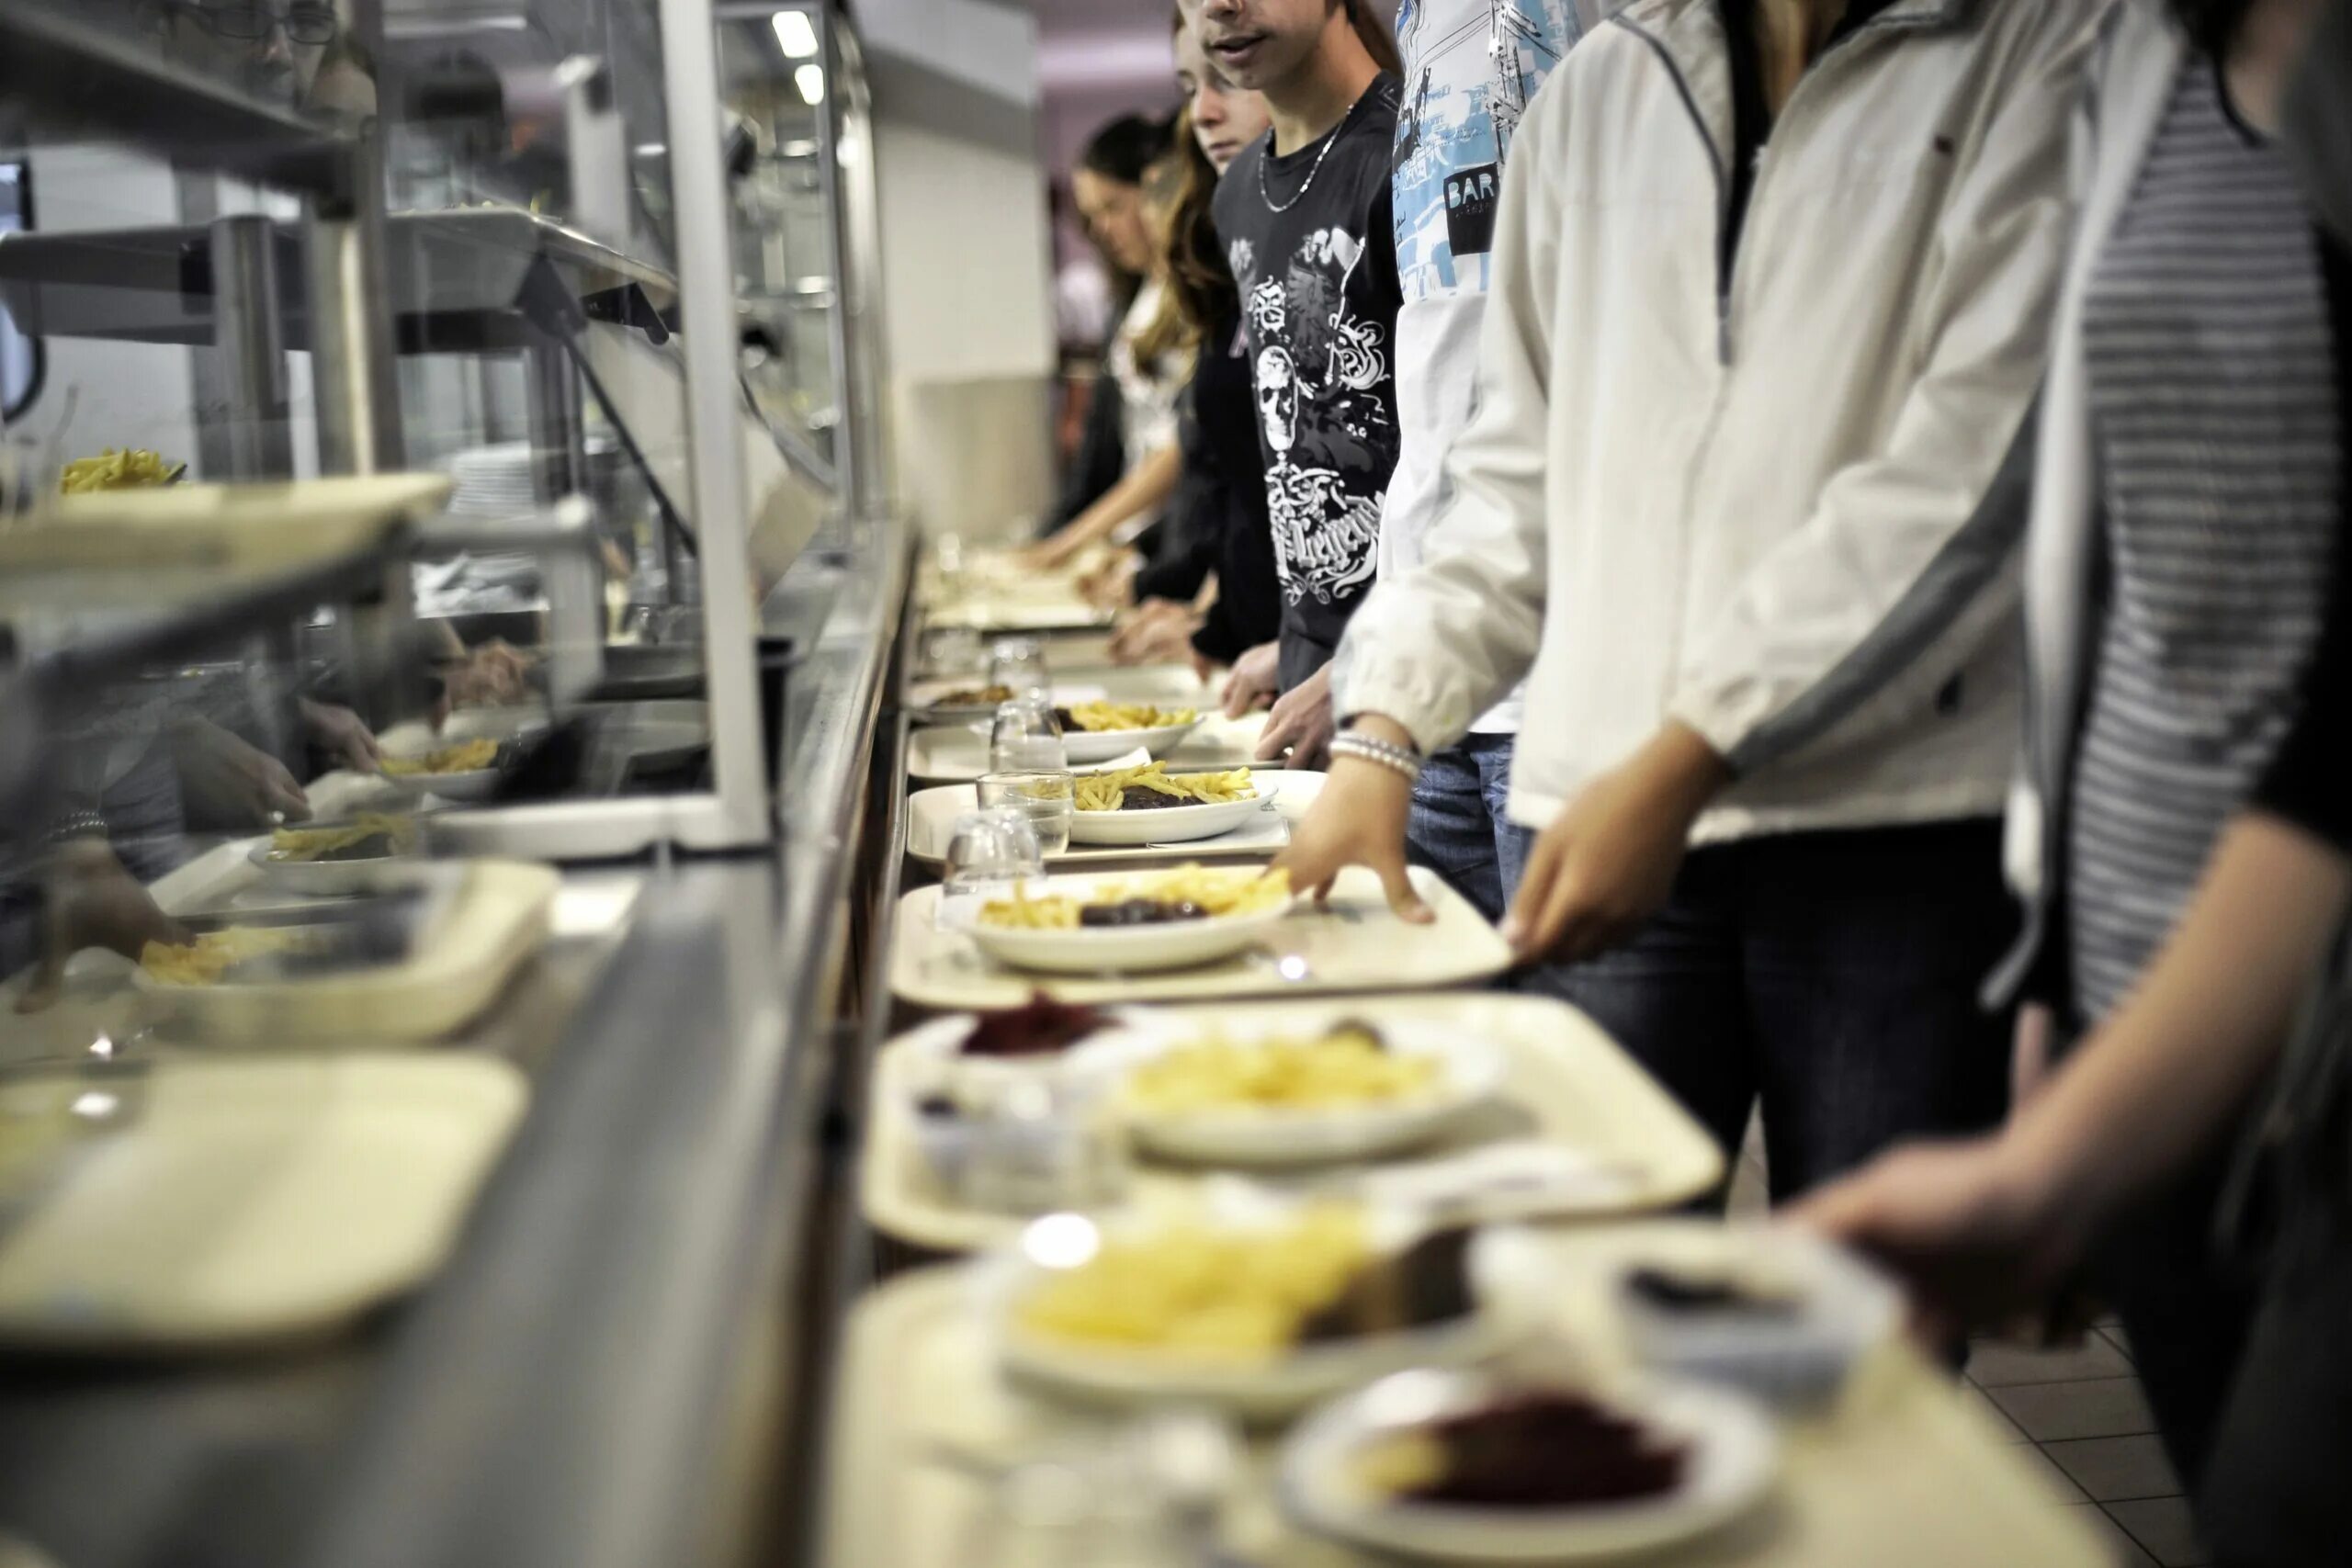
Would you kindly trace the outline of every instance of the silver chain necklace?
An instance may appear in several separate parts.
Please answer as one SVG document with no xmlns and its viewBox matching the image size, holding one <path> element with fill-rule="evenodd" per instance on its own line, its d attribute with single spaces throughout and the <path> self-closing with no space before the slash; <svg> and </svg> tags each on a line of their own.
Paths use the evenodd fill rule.
<svg viewBox="0 0 2352 1568">
<path fill-rule="evenodd" d="M 1257 170 L 1261 199 L 1270 212 L 1279 215 L 1291 210 L 1307 195 L 1325 160 L 1335 146 L 1361 104 L 1372 95 L 1369 90 L 1350 106 L 1340 120 L 1327 136 L 1302 185 L 1289 200 L 1278 204 L 1272 197 L 1267 186 L 1266 167 L 1274 156 L 1270 131 L 1265 153 L 1261 159 Z"/>
</svg>

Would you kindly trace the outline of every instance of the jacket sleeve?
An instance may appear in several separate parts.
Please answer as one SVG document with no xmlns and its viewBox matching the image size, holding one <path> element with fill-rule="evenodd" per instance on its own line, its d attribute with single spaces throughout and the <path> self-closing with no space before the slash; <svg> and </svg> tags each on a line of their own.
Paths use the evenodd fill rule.
<svg viewBox="0 0 2352 1568">
<path fill-rule="evenodd" d="M 1887 345 L 1919 366 L 1879 452 L 1832 475 L 1805 524 L 1756 563 L 1684 667 L 1667 712 L 1697 731 L 1742 775 L 1836 733 L 1848 745 L 1917 714 L 2017 615 L 2031 468 L 2030 409 L 2041 378 L 2074 219 L 2069 142 L 2094 30 L 2092 8 L 2052 6 L 2012 40 L 2014 83 L 1976 133 L 1939 229 L 1915 332 L 1905 344 Z M 2011 17 L 2043 8 L 2009 6 Z"/>
<path fill-rule="evenodd" d="M 1565 70 L 1538 91 L 1517 133 L 1524 152 L 1508 161 L 1493 243 L 1491 289 L 1479 338 L 1479 369 L 1472 416 L 1444 460 L 1449 501 L 1430 527 L 1421 565 L 1377 585 L 1350 622 L 1333 667 L 1336 711 L 1343 716 L 1374 712 L 1402 724 L 1425 753 L 1451 744 L 1521 679 L 1535 654 L 1543 620 L 1546 543 L 1544 502 L 1547 394 L 1560 204 L 1544 174 L 1558 163 Z"/>
</svg>

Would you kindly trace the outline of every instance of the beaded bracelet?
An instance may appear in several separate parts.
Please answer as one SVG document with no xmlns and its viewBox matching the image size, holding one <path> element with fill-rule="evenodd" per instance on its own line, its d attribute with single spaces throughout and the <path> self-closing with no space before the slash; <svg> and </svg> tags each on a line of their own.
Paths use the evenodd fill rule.
<svg viewBox="0 0 2352 1568">
<path fill-rule="evenodd" d="M 1409 779 L 1417 779 L 1421 770 L 1421 760 L 1413 750 L 1357 732 L 1348 731 L 1334 737 L 1329 748 L 1334 756 L 1347 756 L 1385 767 Z"/>
<path fill-rule="evenodd" d="M 85 809 L 70 812 L 54 822 L 43 835 L 44 844 L 53 848 L 84 838 L 107 838 L 107 829 L 104 817 L 96 811 Z"/>
</svg>

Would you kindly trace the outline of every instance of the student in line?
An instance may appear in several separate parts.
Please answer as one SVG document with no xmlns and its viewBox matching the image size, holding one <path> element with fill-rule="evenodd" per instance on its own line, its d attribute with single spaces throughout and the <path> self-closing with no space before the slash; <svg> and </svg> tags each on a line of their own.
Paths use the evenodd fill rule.
<svg viewBox="0 0 2352 1568">
<path fill-rule="evenodd" d="M 1040 568 L 1063 565 L 1090 544 L 1115 536 L 1123 542 L 1156 523 L 1174 491 L 1181 465 L 1176 446 L 1176 397 L 1192 372 L 1189 358 L 1162 349 L 1156 352 L 1148 335 L 1163 312 L 1165 286 L 1144 186 L 1148 172 L 1172 146 L 1168 125 L 1141 116 L 1125 116 L 1101 129 L 1084 148 L 1071 179 L 1075 201 L 1090 232 L 1109 260 L 1136 282 L 1104 354 L 1104 374 L 1096 386 L 1075 487 L 1065 498 L 1058 525 L 1029 553 Z M 1086 488 L 1105 466 L 1105 447 L 1115 452 L 1114 479 L 1090 493 Z"/>
<path fill-rule="evenodd" d="M 1470 418 L 1501 175 L 1527 101 L 1582 34 L 1575 0 L 1403 0 L 1396 17 L 1405 89 L 1392 184 L 1402 298 L 1396 336 L 1400 453 L 1381 516 L 1378 577 L 1385 581 L 1419 565 L 1425 537 L 1446 501 L 1443 457 Z M 1490 921 L 1499 921 L 1517 886 L 1533 835 L 1510 820 L 1506 807 L 1513 745 L 1523 710 L 1516 690 L 1473 721 L 1463 739 L 1426 758 L 1415 787 L 1407 839 L 1414 859 L 1436 869 Z"/>
<path fill-rule="evenodd" d="M 2016 753 L 2018 543 L 2024 522 L 2025 434 L 2072 222 L 2067 142 L 2100 12 L 2094 0 L 1639 0 L 1597 28 L 1554 73 L 1519 126 L 1501 202 L 1474 420 L 1447 459 L 1452 495 L 1417 569 L 1383 583 L 1350 626 L 1335 682 L 1344 730 L 1326 790 L 1284 859 L 1301 888 L 1320 889 L 1348 863 L 1374 866 L 1408 919 L 1429 919 L 1405 874 L 1411 784 L 1421 765 L 1524 677 L 1529 720 L 1515 746 L 1510 813 L 1540 834 L 1503 929 L 1539 982 L 1579 1003 L 1732 1150 L 1760 1097 L 1775 1198 L 1804 1190 L 1911 1133 L 1988 1126 L 2006 1101 L 2007 1028 L 1975 1007 L 1975 988 L 2016 929 L 1999 874 L 1999 817 Z"/>
<path fill-rule="evenodd" d="M 2247 924 L 2174 945 L 2185 972 L 2212 978 L 2215 955 L 2262 943 L 2269 928 L 2244 867 L 2291 864 L 2298 838 L 2319 837 L 2318 868 L 2279 871 L 2279 890 L 2340 882 L 2341 774 L 2308 783 L 2314 748 L 2283 747 L 2325 619 L 2344 510 L 2343 325 L 2352 315 L 2345 253 L 2322 236 L 2273 134 L 2279 85 L 2314 0 L 2129 0 L 2095 73 L 2097 157 L 2043 398 L 2027 583 L 2030 778 L 2011 816 L 2011 874 L 2029 902 L 2028 934 L 2001 979 L 2030 998 L 2024 1043 L 2105 1030 L 2132 1053 L 2180 1024 L 2175 1014 L 2133 1018 L 2157 993 L 2201 1019 L 2217 1002 L 2188 998 L 2151 968 L 2200 885 Z M 2245 1102 L 2244 1049 L 2276 1043 L 2224 1032 L 2232 1059 L 2190 1065 L 2161 1089 L 2197 1102 L 2141 1114 L 2109 1063 L 2068 1073 L 2069 1088 L 2021 1110 L 2003 1145 L 2038 1152 L 2058 1140 L 2084 1179 L 2057 1193 L 2068 1235 L 2098 1226 L 2092 1280 L 2120 1314 L 2176 1470 L 2193 1488 L 2201 1475 L 2253 1310 L 2251 1285 L 2211 1258 L 2214 1218 L 2228 1165 L 2227 1112 Z M 2115 1153 L 2149 1176 L 2120 1207 L 2098 1147 L 2119 1137 L 2154 1145 Z M 2202 1126 L 2157 1179 L 2160 1130 L 2187 1117 Z M 2224 826 L 2267 774 L 2257 818 L 2222 838 Z M 2273 972 L 2308 946 L 2290 940 L 2278 956 L 2248 958 L 2248 974 Z M 1830 1213 L 1853 1213 L 1877 1202 L 1868 1183 Z M 2233 1081 L 2218 1093 L 2196 1086 L 2216 1073 Z"/>
<path fill-rule="evenodd" d="M 1395 468 L 1397 448 L 1394 339 L 1398 301 L 1389 172 L 1398 100 L 1396 47 L 1363 0 L 1186 0 L 1210 67 L 1232 85 L 1263 95 L 1272 129 L 1238 156 L 1216 192 L 1215 218 L 1240 297 L 1254 378 L 1259 443 L 1284 612 L 1276 652 L 1255 651 L 1237 667 L 1227 704 L 1248 706 L 1268 692 L 1284 694 L 1267 728 L 1260 755 L 1314 767 L 1330 733 L 1325 668 L 1376 571 L 1381 500 Z"/>
<path fill-rule="evenodd" d="M 1279 637 L 1282 611 L 1257 435 L 1251 358 L 1240 321 L 1238 294 L 1216 232 L 1211 204 L 1221 174 L 1269 127 L 1268 110 L 1261 95 L 1229 87 L 1209 68 L 1196 31 L 1178 10 L 1173 20 L 1176 79 L 1186 101 L 1178 119 L 1178 146 L 1166 165 L 1173 186 L 1164 231 L 1168 302 L 1195 352 L 1195 376 L 1180 406 L 1180 439 L 1185 468 L 1178 502 L 1179 549 L 1137 571 L 1130 589 L 1140 604 L 1114 640 L 1114 657 L 1131 661 L 1159 659 L 1190 660 L 1202 671 L 1232 664 L 1251 648 Z"/>
</svg>

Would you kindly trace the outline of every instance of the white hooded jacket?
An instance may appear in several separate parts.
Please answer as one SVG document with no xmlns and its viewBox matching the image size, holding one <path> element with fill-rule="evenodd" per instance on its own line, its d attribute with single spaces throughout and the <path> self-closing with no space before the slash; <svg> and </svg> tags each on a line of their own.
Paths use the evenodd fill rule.
<svg viewBox="0 0 2352 1568">
<path fill-rule="evenodd" d="M 1715 0 L 1637 0 L 1577 48 L 1531 104 L 1506 175 L 1474 420 L 1447 461 L 1453 501 L 1432 531 L 1423 566 L 1379 587 L 1351 622 L 1336 670 L 1338 711 L 1396 718 L 1426 751 L 1448 744 L 1523 674 L 1529 680 L 1510 811 L 1535 827 L 1672 717 L 1691 726 L 1730 761 L 1739 779 L 1699 821 L 1694 840 L 1996 814 L 2018 751 L 2018 562 L 2030 457 L 2021 434 L 2040 379 L 2072 220 L 2067 141 L 2103 0 L 1895 0 L 1833 43 L 1795 87 L 1761 156 L 1736 257 L 1721 265 L 1734 102 L 1722 13 Z"/>
</svg>

